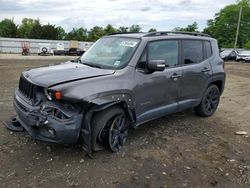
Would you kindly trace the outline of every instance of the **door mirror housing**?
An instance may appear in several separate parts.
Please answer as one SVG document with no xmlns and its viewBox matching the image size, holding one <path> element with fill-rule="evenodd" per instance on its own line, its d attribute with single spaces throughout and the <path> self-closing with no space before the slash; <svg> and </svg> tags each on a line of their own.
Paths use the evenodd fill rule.
<svg viewBox="0 0 250 188">
<path fill-rule="evenodd" d="M 147 64 L 147 68 L 151 71 L 164 71 L 166 67 L 166 61 L 164 60 L 150 60 Z"/>
</svg>

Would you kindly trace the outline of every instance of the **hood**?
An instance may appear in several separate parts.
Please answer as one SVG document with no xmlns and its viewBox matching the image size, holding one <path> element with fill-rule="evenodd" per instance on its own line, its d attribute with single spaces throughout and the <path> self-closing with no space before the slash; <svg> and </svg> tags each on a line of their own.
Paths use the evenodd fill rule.
<svg viewBox="0 0 250 188">
<path fill-rule="evenodd" d="M 244 57 L 250 57 L 250 54 L 248 53 L 242 53 L 237 56 Z"/>
<path fill-rule="evenodd" d="M 66 63 L 38 68 L 33 69 L 23 72 L 23 76 L 28 80 L 36 85 L 43 87 L 49 87 L 68 82 L 73 81 L 103 76 L 114 74 L 114 70 L 101 69 L 87 66 L 87 65 L 80 64 L 78 63 L 66 62 Z"/>
</svg>

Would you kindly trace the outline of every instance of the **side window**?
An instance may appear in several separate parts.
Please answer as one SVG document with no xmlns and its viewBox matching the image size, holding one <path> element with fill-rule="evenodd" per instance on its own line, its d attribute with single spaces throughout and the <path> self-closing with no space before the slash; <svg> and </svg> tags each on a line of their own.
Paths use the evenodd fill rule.
<svg viewBox="0 0 250 188">
<path fill-rule="evenodd" d="M 201 62 L 203 59 L 203 48 L 202 41 L 196 40 L 183 40 L 182 42 L 183 54 L 183 58 L 184 64 L 192 64 Z"/>
<path fill-rule="evenodd" d="M 205 49 L 206 57 L 207 58 L 211 57 L 212 55 L 211 43 L 208 41 L 204 41 L 204 45 Z"/>
<path fill-rule="evenodd" d="M 232 51 L 229 56 L 233 57 L 236 56 L 236 52 Z"/>
<path fill-rule="evenodd" d="M 148 46 L 148 61 L 153 60 L 165 60 L 166 64 L 168 67 L 172 67 L 177 66 L 178 62 L 178 41 L 176 40 L 163 40 L 165 41 L 160 41 L 150 42 Z"/>
</svg>

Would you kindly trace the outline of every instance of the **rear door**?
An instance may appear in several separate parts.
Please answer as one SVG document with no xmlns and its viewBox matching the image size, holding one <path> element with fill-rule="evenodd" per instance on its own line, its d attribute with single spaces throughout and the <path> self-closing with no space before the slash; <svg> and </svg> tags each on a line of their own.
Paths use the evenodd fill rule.
<svg viewBox="0 0 250 188">
<path fill-rule="evenodd" d="M 183 109 L 195 106 L 199 103 L 205 91 L 208 78 L 212 76 L 212 69 L 210 64 L 212 52 L 211 47 L 210 41 L 194 40 L 182 40 L 182 56 L 183 78 L 181 84 L 180 105 L 180 109 Z"/>
<path fill-rule="evenodd" d="M 179 53 L 179 40 L 161 40 L 159 41 L 154 41 L 149 43 L 140 59 L 136 69 L 135 77 L 136 87 L 134 90 L 134 94 L 136 103 L 137 122 L 143 122 L 155 118 L 159 117 L 172 112 L 177 111 L 178 107 L 178 103 L 180 91 L 180 81 L 182 73 L 178 66 L 180 62 Z M 161 72 L 147 72 L 146 62 L 151 60 L 165 60 L 167 66 L 165 70 Z"/>
</svg>

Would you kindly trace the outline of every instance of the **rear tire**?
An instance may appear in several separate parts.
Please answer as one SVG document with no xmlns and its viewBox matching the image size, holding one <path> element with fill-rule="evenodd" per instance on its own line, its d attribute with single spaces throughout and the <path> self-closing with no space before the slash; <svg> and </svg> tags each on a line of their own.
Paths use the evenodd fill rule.
<svg viewBox="0 0 250 188">
<path fill-rule="evenodd" d="M 198 106 L 194 108 L 197 115 L 203 117 L 209 117 L 213 115 L 217 108 L 219 104 L 220 100 L 220 92 L 219 88 L 215 85 L 210 85 L 207 89 L 203 97 L 201 102 Z"/>
<path fill-rule="evenodd" d="M 107 146 L 114 152 L 118 152 L 126 142 L 128 135 L 128 129 L 129 127 L 128 120 L 124 111 L 121 107 L 118 106 L 114 106 L 102 111 L 95 114 L 92 121 L 92 126 L 100 127 L 104 128 L 99 132 L 97 140 L 99 141 L 103 144 Z"/>
</svg>

